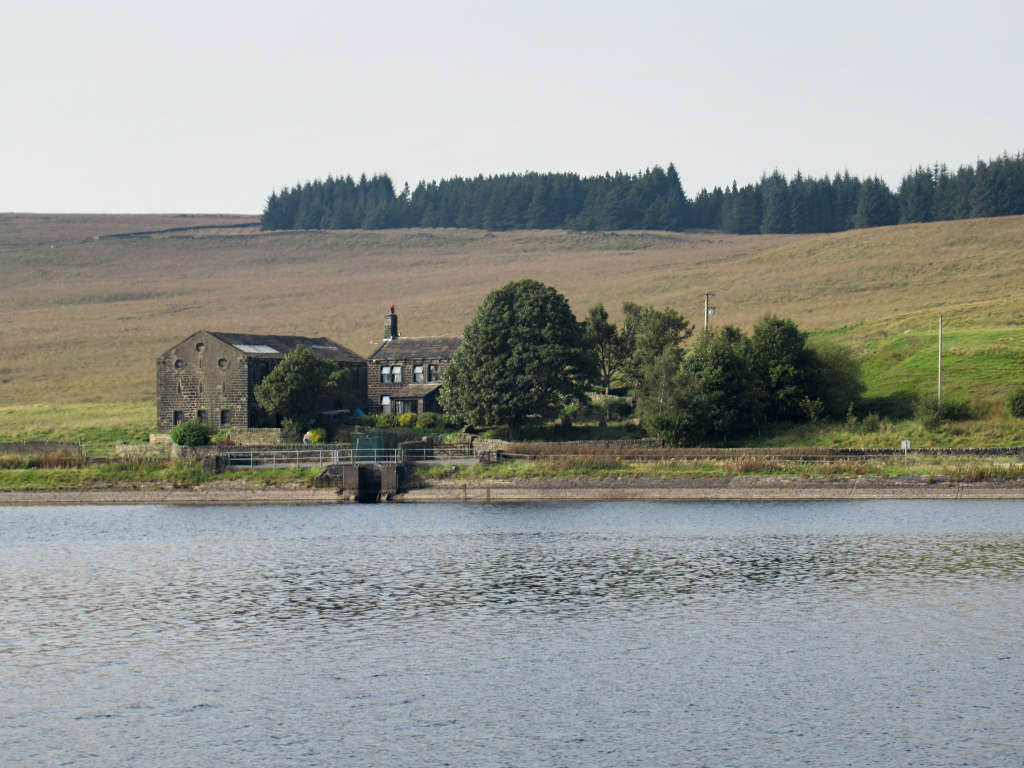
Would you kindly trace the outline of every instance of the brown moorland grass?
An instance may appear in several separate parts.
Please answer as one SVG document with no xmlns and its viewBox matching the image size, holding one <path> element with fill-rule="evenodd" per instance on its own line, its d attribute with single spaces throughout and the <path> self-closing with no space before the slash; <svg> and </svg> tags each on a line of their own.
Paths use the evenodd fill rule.
<svg viewBox="0 0 1024 768">
<path fill-rule="evenodd" d="M 824 331 L 842 329 L 838 339 L 859 341 L 867 352 L 879 337 L 930 328 L 940 310 L 951 327 L 1024 325 L 1024 217 L 908 225 L 827 235 L 735 236 L 713 233 L 427 230 L 266 232 L 232 226 L 257 223 L 254 216 L 73 216 L 1 214 L 0 223 L 0 307 L 0 405 L 63 402 L 153 402 L 155 356 L 196 329 L 326 335 L 366 354 L 379 342 L 386 306 L 397 305 L 403 335 L 459 334 L 486 293 L 510 280 L 528 277 L 543 280 L 565 293 L 579 317 L 599 299 L 618 318 L 623 299 L 676 308 L 696 322 L 705 290 L 715 291 L 716 321 L 748 328 L 767 311 L 793 318 L 803 329 Z"/>
</svg>

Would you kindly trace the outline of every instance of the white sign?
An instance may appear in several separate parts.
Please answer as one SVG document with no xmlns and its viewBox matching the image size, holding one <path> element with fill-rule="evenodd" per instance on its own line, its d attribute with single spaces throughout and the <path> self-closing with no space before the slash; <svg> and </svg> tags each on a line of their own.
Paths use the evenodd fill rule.
<svg viewBox="0 0 1024 768">
<path fill-rule="evenodd" d="M 901 446 L 902 450 L 906 453 L 910 448 L 910 441 L 908 440 L 902 440 L 901 442 Z"/>
</svg>

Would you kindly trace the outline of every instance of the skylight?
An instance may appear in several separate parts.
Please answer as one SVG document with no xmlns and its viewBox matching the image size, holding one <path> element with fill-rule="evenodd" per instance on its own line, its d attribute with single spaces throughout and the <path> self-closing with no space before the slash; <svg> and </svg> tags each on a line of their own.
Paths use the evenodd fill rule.
<svg viewBox="0 0 1024 768">
<path fill-rule="evenodd" d="M 244 344 L 235 344 L 234 347 L 242 352 L 250 354 L 279 354 L 278 350 L 270 346 L 258 344 L 254 345 Z"/>
</svg>

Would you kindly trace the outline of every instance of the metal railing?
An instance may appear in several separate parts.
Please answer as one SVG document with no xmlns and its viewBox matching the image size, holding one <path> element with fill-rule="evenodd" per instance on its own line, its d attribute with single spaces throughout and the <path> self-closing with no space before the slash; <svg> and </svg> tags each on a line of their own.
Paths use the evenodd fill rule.
<svg viewBox="0 0 1024 768">
<path fill-rule="evenodd" d="M 437 446 L 359 449 L 347 448 L 329 448 L 319 449 L 306 447 L 286 448 L 231 449 L 223 454 L 226 466 L 230 469 L 250 468 L 254 469 L 311 467 L 332 464 L 385 464 L 424 461 L 441 461 L 457 458 L 466 458 L 474 456 L 471 447 L 467 445 L 441 445 Z"/>
</svg>

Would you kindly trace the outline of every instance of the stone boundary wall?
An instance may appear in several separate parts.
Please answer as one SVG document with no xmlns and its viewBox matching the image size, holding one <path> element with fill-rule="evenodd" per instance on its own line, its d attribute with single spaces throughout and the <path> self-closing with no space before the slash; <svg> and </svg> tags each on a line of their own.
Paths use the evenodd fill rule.
<svg viewBox="0 0 1024 768">
<path fill-rule="evenodd" d="M 131 444 L 117 444 L 115 447 L 115 455 L 119 457 L 132 458 L 162 458 L 170 456 L 171 452 L 171 443 L 153 442 L 155 443 Z"/>
<path fill-rule="evenodd" d="M 0 455 L 17 456 L 35 456 L 54 455 L 83 456 L 82 444 L 78 443 L 34 441 L 20 442 L 0 443 Z"/>
<path fill-rule="evenodd" d="M 281 443 L 281 428 L 232 428 L 230 432 L 230 440 L 236 444 L 242 446 L 256 446 L 277 445 Z"/>
</svg>

